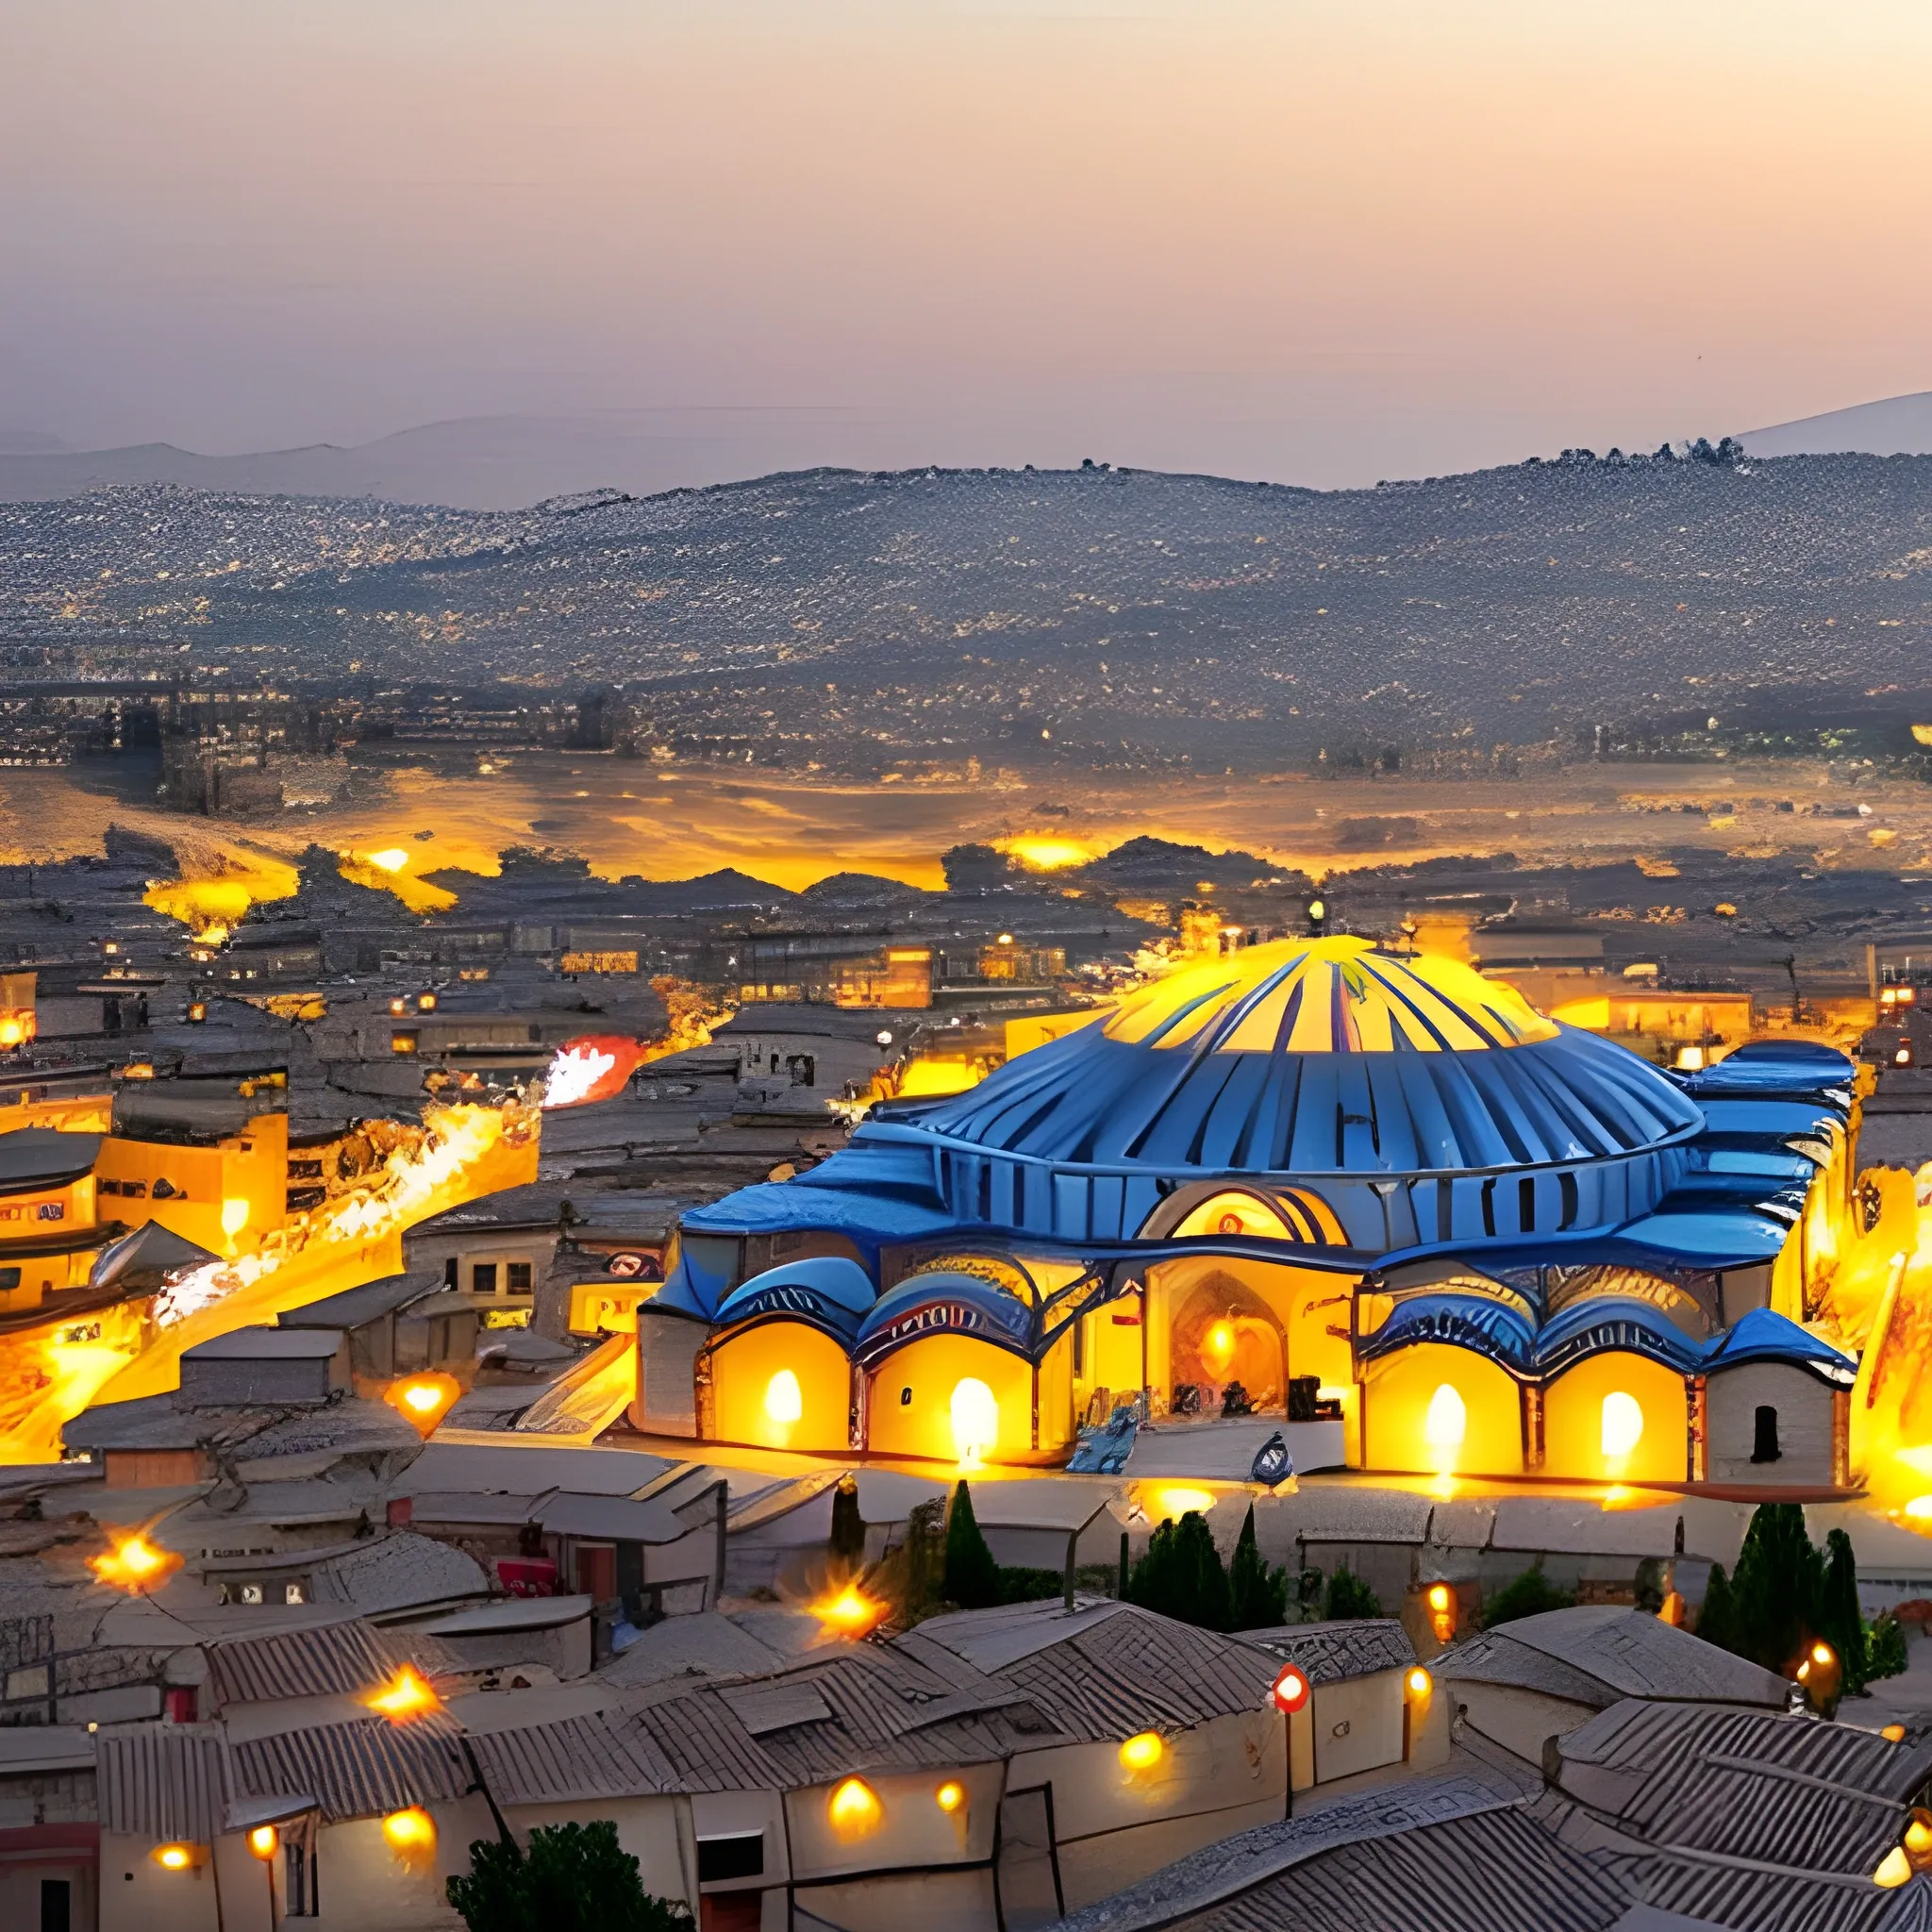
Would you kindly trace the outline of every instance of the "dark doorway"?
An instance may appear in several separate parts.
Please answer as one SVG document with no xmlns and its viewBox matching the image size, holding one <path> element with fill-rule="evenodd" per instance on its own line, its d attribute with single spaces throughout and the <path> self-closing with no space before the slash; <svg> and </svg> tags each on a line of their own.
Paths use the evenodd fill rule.
<svg viewBox="0 0 1932 1932">
<path fill-rule="evenodd" d="M 68 1879 L 42 1879 L 40 1932 L 72 1932 L 72 1884 Z"/>
<path fill-rule="evenodd" d="M 1751 1460 L 1754 1464 L 1776 1462 L 1781 1457 L 1778 1436 L 1778 1412 L 1773 1406 L 1757 1406 L 1755 1412 L 1754 1448 Z"/>
</svg>

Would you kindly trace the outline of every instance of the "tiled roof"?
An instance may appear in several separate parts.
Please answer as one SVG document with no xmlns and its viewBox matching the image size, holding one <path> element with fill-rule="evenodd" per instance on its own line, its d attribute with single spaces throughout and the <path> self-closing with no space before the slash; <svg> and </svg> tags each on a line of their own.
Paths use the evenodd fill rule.
<svg viewBox="0 0 1932 1932">
<path fill-rule="evenodd" d="M 373 1689 L 391 1676 L 409 1654 L 386 1642 L 373 1627 L 358 1618 L 324 1625 L 226 1638 L 208 1646 L 209 1679 L 222 1704 L 266 1702 L 295 1697 L 353 1694 Z"/>
<path fill-rule="evenodd" d="M 1474 1769 L 1388 1785 L 1322 1806 L 1318 1811 L 1257 1827 L 1192 1853 L 1132 1887 L 1069 1915 L 1059 1932 L 1147 1932 L 1179 1923 L 1209 1923 L 1237 1899 L 1286 1875 L 1296 1880 L 1310 1863 L 1341 1847 L 1370 1844 L 1378 1849 L 1406 1833 L 1441 1828 L 1452 1822 L 1507 1809 L 1520 1802 L 1513 1787 L 1492 1783 Z M 1276 1902 L 1267 1922 L 1270 1932 L 1303 1924 L 1298 1915 Z M 1408 1919 L 1371 1919 L 1364 1915 L 1349 1922 L 1356 1928 L 1408 1925 Z M 1524 1923 L 1507 1916 L 1490 1922 L 1495 1929 Z"/>
<path fill-rule="evenodd" d="M 1296 1662 L 1315 1686 L 1391 1669 L 1405 1669 L 1415 1663 L 1415 1652 L 1409 1637 L 1396 1619 L 1360 1619 L 1324 1622 L 1240 1632 L 1241 1641 L 1260 1647 L 1278 1658 Z"/>
<path fill-rule="evenodd" d="M 1932 1900 L 1907 1898 L 1926 1886 L 1920 1878 L 1894 1896 L 1872 1886 L 1871 1874 L 1904 1831 L 1907 1803 L 1932 1771 L 1932 1742 L 1894 1744 L 1873 1733 L 1799 1716 L 1707 1706 L 1630 1701 L 1613 1707 L 1561 1740 L 1551 1763 L 1552 1791 L 1544 1803 L 1555 1829 L 1601 1865 L 1622 1866 L 1633 1891 L 1665 1909 L 1761 1932 L 1859 1932 L 1911 1922 Z"/>
<path fill-rule="evenodd" d="M 237 1743 L 231 1749 L 236 1785 L 252 1796 L 293 1790 L 314 1793 L 325 1815 L 332 1820 L 380 1815 L 399 1808 L 457 1798 L 469 1790 L 472 1779 L 458 1743 L 457 1724 L 437 1712 L 398 1726 L 379 1717 L 306 1727 Z"/>
<path fill-rule="evenodd" d="M 1509 1652 L 1526 1649 L 1603 1687 L 1603 1695 L 1591 1701 L 1607 1703 L 1624 1696 L 1756 1705 L 1782 1710 L 1788 1691 L 1784 1679 L 1644 1612 L 1615 1606 L 1583 1606 L 1516 1620 L 1444 1656 L 1436 1673 L 1441 1677 L 1536 1684 L 1536 1665 Z"/>
<path fill-rule="evenodd" d="M 157 1724 L 106 1729 L 95 1736 L 97 1795 L 103 1829 L 153 1841 L 212 1842 L 228 1803 L 222 1730 L 213 1724 Z"/>
</svg>

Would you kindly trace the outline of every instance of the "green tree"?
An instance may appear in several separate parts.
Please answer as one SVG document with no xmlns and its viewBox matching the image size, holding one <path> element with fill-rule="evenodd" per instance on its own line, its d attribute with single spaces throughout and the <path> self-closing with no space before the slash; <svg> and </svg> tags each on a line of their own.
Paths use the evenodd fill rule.
<svg viewBox="0 0 1932 1932">
<path fill-rule="evenodd" d="M 1575 1601 L 1573 1593 L 1558 1590 L 1545 1578 L 1540 1559 L 1484 1604 L 1480 1621 L 1483 1628 L 1490 1629 L 1509 1622 L 1550 1611 L 1573 1607 Z"/>
<path fill-rule="evenodd" d="M 962 1479 L 957 1486 L 947 1519 L 942 1590 L 945 1598 L 962 1608 L 974 1609 L 994 1607 L 1002 1601 L 998 1567 L 976 1522 L 967 1483 Z"/>
<path fill-rule="evenodd" d="M 1711 1568 L 1695 1626 L 1695 1635 L 1718 1647 L 1728 1650 L 1733 1648 L 1734 1612 L 1731 1588 L 1724 1567 L 1714 1563 Z"/>
<path fill-rule="evenodd" d="M 1176 1523 L 1168 1518 L 1155 1529 L 1146 1553 L 1135 1566 L 1126 1591 L 1127 1600 L 1158 1613 L 1208 1629 L 1227 1630 L 1230 1612 L 1228 1580 L 1204 1516 L 1189 1510 Z"/>
<path fill-rule="evenodd" d="M 1238 1630 L 1276 1627 L 1286 1622 L 1289 1580 L 1285 1566 L 1269 1566 L 1259 1553 L 1256 1532 L 1254 1507 L 1249 1506 L 1228 1571 L 1230 1629 Z"/>
<path fill-rule="evenodd" d="M 1834 1528 L 1828 1534 L 1816 1627 L 1817 1635 L 1835 1649 L 1840 1664 L 1843 1695 L 1861 1693 L 1871 1676 L 1868 1638 L 1858 1604 L 1856 1560 L 1851 1541 L 1843 1528 Z"/>
<path fill-rule="evenodd" d="M 1802 1507 L 1794 1504 L 1764 1504 L 1754 1512 L 1731 1582 L 1733 1639 L 1727 1647 L 1781 1674 L 1789 1674 L 1817 1625 L 1824 1569 L 1807 1534 Z"/>
<path fill-rule="evenodd" d="M 693 1921 L 683 1902 L 656 1896 L 644 1890 L 638 1858 L 621 1850 L 614 1822 L 598 1821 L 534 1827 L 525 1851 L 494 1839 L 472 1843 L 470 1874 L 453 1875 L 446 1881 L 446 1897 L 471 1932 L 691 1932 Z"/>
<path fill-rule="evenodd" d="M 1371 1586 L 1354 1574 L 1344 1561 L 1338 1566 L 1327 1581 L 1324 1604 L 1324 1617 L 1328 1620 L 1345 1620 L 1381 1617 L 1382 1609 L 1378 1597 Z"/>
</svg>

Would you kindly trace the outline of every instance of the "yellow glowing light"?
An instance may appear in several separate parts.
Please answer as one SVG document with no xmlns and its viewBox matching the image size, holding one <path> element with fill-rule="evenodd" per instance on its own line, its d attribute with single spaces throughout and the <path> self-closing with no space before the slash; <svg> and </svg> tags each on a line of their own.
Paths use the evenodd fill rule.
<svg viewBox="0 0 1932 1932">
<path fill-rule="evenodd" d="M 266 1860 L 274 1857 L 279 1842 L 277 1831 L 273 1824 L 265 1824 L 253 1828 L 248 1835 L 248 1846 L 251 1854 L 259 1859 Z"/>
<path fill-rule="evenodd" d="M 178 1568 L 182 1560 L 178 1553 L 155 1547 L 143 1535 L 136 1534 L 115 1542 L 108 1553 L 89 1558 L 89 1565 L 98 1581 L 136 1593 L 154 1588 Z"/>
<path fill-rule="evenodd" d="M 780 1369 L 771 1378 L 764 1396 L 764 1409 L 769 1420 L 777 1424 L 792 1424 L 800 1421 L 803 1413 L 802 1391 L 796 1374 L 791 1369 Z"/>
<path fill-rule="evenodd" d="M 1463 1398 L 1453 1385 L 1445 1383 L 1438 1387 L 1431 1398 L 1424 1422 L 1424 1439 L 1429 1448 L 1445 1466 L 1452 1463 L 1463 1445 L 1467 1424 L 1467 1410 Z"/>
<path fill-rule="evenodd" d="M 1325 905 L 1322 900 L 1318 899 L 1308 903 L 1307 915 L 1310 921 L 1319 923 L 1325 918 Z"/>
<path fill-rule="evenodd" d="M 966 1794 L 962 1786 L 956 1781 L 947 1780 L 939 1787 L 935 1793 L 935 1801 L 941 1810 L 948 1814 L 958 1811 L 966 1802 Z"/>
<path fill-rule="evenodd" d="M 812 1604 L 812 1614 L 827 1627 L 855 1638 L 862 1636 L 874 1627 L 884 1617 L 887 1607 L 885 1604 L 868 1596 L 852 1583 L 834 1594 Z"/>
<path fill-rule="evenodd" d="M 1887 1854 L 1873 1874 L 1873 1883 L 1884 1889 L 1892 1889 L 1904 1884 L 1912 1874 L 1912 1866 L 1909 1857 L 1902 1846 L 1894 1846 Z"/>
<path fill-rule="evenodd" d="M 842 1836 L 858 1836 L 874 1830 L 881 1820 L 883 1807 L 877 1795 L 862 1778 L 852 1776 L 844 1779 L 835 1789 L 828 1803 L 828 1815 L 833 1827 Z"/>
<path fill-rule="evenodd" d="M 1903 1840 L 1904 1848 L 1915 1861 L 1922 1861 L 1932 1854 L 1932 1824 L 1923 1813 L 1915 1811 L 1905 1832 Z"/>
<path fill-rule="evenodd" d="M 1157 1506 L 1162 1516 L 1175 1520 L 1190 1512 L 1205 1514 L 1213 1507 L 1215 1499 L 1211 1492 L 1191 1487 L 1164 1487 L 1156 1492 Z"/>
<path fill-rule="evenodd" d="M 1237 1346 L 1237 1335 L 1233 1324 L 1227 1322 L 1218 1322 L 1208 1328 L 1204 1354 L 1218 1373 L 1231 1361 Z"/>
<path fill-rule="evenodd" d="M 429 1813 L 418 1806 L 389 1814 L 383 1819 L 382 1827 L 386 1840 L 397 1851 L 411 1852 L 433 1848 L 436 1841 L 436 1825 Z"/>
<path fill-rule="evenodd" d="M 1165 1755 L 1166 1745 L 1161 1737 L 1154 1731 L 1145 1731 L 1129 1738 L 1119 1746 L 1119 1760 L 1129 1771 L 1142 1771 L 1157 1765 Z"/>
<path fill-rule="evenodd" d="M 1441 1615 L 1448 1613 L 1454 1604 L 1454 1593 L 1446 1584 L 1439 1583 L 1430 1587 L 1427 1592 L 1428 1607 L 1433 1614 Z"/>
<path fill-rule="evenodd" d="M 367 1706 L 393 1723 L 405 1723 L 441 1708 L 441 1701 L 435 1691 L 411 1666 L 404 1664 L 386 1686 L 364 1700 Z"/>
<path fill-rule="evenodd" d="M 1827 1666 L 1836 1661 L 1835 1654 L 1831 1647 L 1821 1642 L 1814 1645 L 1811 1652 L 1811 1661 L 1820 1666 Z"/>
<path fill-rule="evenodd" d="M 963 1467 L 974 1468 L 998 1444 L 998 1402 L 989 1385 L 975 1377 L 964 1377 L 955 1386 L 950 1400 L 950 1420 L 957 1458 Z"/>
<path fill-rule="evenodd" d="M 152 1855 L 155 1861 L 166 1870 L 176 1872 L 190 1869 L 194 1861 L 194 1853 L 192 1847 L 178 1842 L 158 1846 Z"/>
<path fill-rule="evenodd" d="M 1890 1742 L 1904 1742 L 1906 1736 L 1906 1727 L 1901 1724 L 1893 1723 L 1881 1727 L 1879 1735 Z"/>
<path fill-rule="evenodd" d="M 1620 1460 L 1633 1454 L 1642 1435 L 1644 1424 L 1641 1408 L 1636 1398 L 1624 1391 L 1613 1391 L 1604 1396 L 1601 1413 L 1601 1449 L 1607 1460 Z"/>
<path fill-rule="evenodd" d="M 1067 838 L 1046 837 L 1021 837 L 1004 842 L 1003 849 L 1028 869 L 1045 871 L 1058 870 L 1084 864 L 1095 856 L 1094 850 L 1080 842 Z"/>
<path fill-rule="evenodd" d="M 25 1022 L 10 1015 L 0 1019 L 0 1047 L 10 1047 L 20 1045 L 25 1038 Z"/>
<path fill-rule="evenodd" d="M 1918 1522 L 1932 1520 L 1932 1495 L 1920 1495 L 1909 1500 L 1904 1507 L 1904 1512 L 1907 1517 Z"/>
<path fill-rule="evenodd" d="M 1408 1671 L 1405 1679 L 1406 1693 L 1411 1702 L 1422 1702 L 1430 1696 L 1433 1688 L 1432 1678 L 1426 1670 L 1419 1666 Z"/>
<path fill-rule="evenodd" d="M 232 1240 L 247 1226 L 250 1216 L 250 1203 L 244 1198 L 228 1198 L 224 1200 L 221 1214 L 221 1224 L 225 1233 Z"/>
<path fill-rule="evenodd" d="M 388 848 L 365 855 L 367 862 L 384 872 L 391 874 L 400 873 L 408 865 L 409 855 L 404 848 Z"/>
<path fill-rule="evenodd" d="M 462 1391 L 453 1377 L 439 1372 L 410 1377 L 391 1385 L 388 1392 L 390 1404 L 425 1434 L 431 1430 Z"/>
</svg>

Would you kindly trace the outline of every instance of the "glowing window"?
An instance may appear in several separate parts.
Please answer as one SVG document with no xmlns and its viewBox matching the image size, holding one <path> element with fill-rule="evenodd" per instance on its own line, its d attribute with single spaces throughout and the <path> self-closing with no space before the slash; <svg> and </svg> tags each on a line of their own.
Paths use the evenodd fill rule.
<svg viewBox="0 0 1932 1932">
<path fill-rule="evenodd" d="M 950 1416 L 956 1454 L 961 1464 L 974 1464 L 998 1445 L 998 1403 L 990 1387 L 977 1377 L 965 1377 L 955 1386 L 950 1402 Z"/>
<path fill-rule="evenodd" d="M 802 1391 L 796 1374 L 789 1369 L 781 1369 L 771 1377 L 764 1396 L 764 1407 L 767 1417 L 774 1424 L 790 1424 L 799 1423 L 803 1412 Z"/>
<path fill-rule="evenodd" d="M 1624 1391 L 1613 1391 L 1604 1397 L 1602 1407 L 1601 1435 L 1602 1453 L 1607 1459 L 1625 1458 L 1635 1450 L 1643 1433 L 1643 1414 L 1636 1398 Z"/>
<path fill-rule="evenodd" d="M 1466 1405 L 1458 1391 L 1452 1385 L 1444 1383 L 1437 1388 L 1429 1403 L 1424 1424 L 1425 1441 L 1433 1451 L 1451 1454 L 1460 1449 L 1465 1438 L 1467 1423 Z"/>
</svg>

